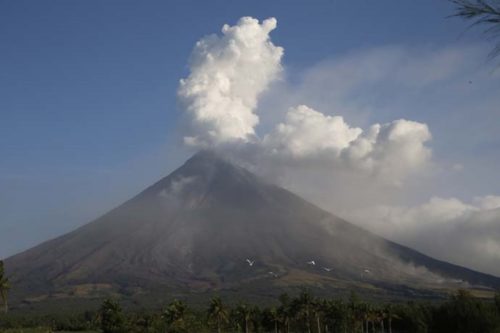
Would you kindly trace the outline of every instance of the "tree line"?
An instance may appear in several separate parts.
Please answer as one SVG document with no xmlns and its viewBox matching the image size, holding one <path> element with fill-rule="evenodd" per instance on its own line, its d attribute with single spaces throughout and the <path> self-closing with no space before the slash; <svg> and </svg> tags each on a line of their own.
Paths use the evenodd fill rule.
<svg viewBox="0 0 500 333">
<path fill-rule="evenodd" d="M 20 316 L 0 316 L 0 329 L 43 326 L 50 330 L 78 331 L 91 330 L 107 333 L 206 333 L 210 332 L 225 333 L 239 332 L 244 333 L 373 333 L 422 332 L 479 333 L 500 332 L 500 293 L 491 301 L 479 300 L 466 291 L 460 290 L 446 301 L 440 303 L 418 302 L 412 301 L 401 303 L 373 303 L 362 300 L 354 293 L 347 299 L 319 298 L 306 291 L 294 296 L 282 294 L 275 306 L 260 306 L 243 302 L 231 306 L 218 297 L 214 297 L 207 302 L 205 308 L 191 308 L 185 301 L 174 299 L 162 310 L 146 312 L 125 311 L 117 300 L 105 299 L 96 312 L 88 311 L 79 315 L 67 316 L 59 315 L 31 318 Z"/>
</svg>

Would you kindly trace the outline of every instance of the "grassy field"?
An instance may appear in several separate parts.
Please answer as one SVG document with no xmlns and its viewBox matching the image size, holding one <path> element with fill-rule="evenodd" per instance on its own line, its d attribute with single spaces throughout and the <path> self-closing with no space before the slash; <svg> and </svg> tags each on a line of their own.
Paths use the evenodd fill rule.
<svg viewBox="0 0 500 333">
<path fill-rule="evenodd" d="M 1 333 L 100 333 L 96 331 L 82 331 L 74 332 L 76 331 L 71 332 L 67 331 L 58 331 L 54 332 L 49 328 L 39 327 L 41 328 L 26 328 L 18 329 L 0 330 Z"/>
</svg>

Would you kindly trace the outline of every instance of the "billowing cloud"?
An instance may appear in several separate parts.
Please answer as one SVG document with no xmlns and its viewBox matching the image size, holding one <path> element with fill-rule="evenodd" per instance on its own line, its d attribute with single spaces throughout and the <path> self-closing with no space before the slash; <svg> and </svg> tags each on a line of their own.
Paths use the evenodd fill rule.
<svg viewBox="0 0 500 333">
<path fill-rule="evenodd" d="M 366 132 L 359 128 L 349 126 L 341 116 L 331 116 L 325 115 L 305 105 L 301 105 L 288 111 L 285 122 L 278 124 L 272 133 L 264 137 L 262 144 L 271 155 L 292 159 L 304 159 L 312 162 L 330 163 L 332 168 L 342 166 L 385 177 L 395 183 L 399 183 L 407 174 L 423 167 L 430 160 L 431 150 L 424 144 L 431 139 L 431 134 L 426 124 L 401 119 L 383 125 L 377 124 L 372 125 Z"/>
<path fill-rule="evenodd" d="M 288 111 L 285 122 L 278 124 L 274 132 L 264 137 L 263 144 L 266 148 L 270 149 L 272 153 L 286 155 L 292 158 L 305 158 L 314 159 L 324 155 L 331 156 L 337 159 L 343 150 L 347 148 L 363 131 L 359 128 L 352 128 L 339 116 L 331 116 L 325 115 L 303 104 Z"/>
<path fill-rule="evenodd" d="M 367 208 L 354 212 L 348 217 L 371 230 L 391 239 L 414 248 L 432 256 L 482 271 L 488 272 L 500 276 L 500 196 L 489 196 L 475 198 L 470 204 L 455 198 L 446 198 L 434 197 L 424 204 L 412 207 L 398 206 L 379 206 L 372 208 Z"/>
<path fill-rule="evenodd" d="M 482 137 L 484 147 L 495 146 L 498 130 L 494 117 L 498 109 L 498 85 L 490 84 L 496 78 L 475 69 L 480 49 L 476 47 L 447 47 L 436 49 L 409 48 L 404 46 L 388 46 L 332 58 L 303 71 L 294 84 L 284 81 L 269 92 L 270 84 L 281 76 L 283 49 L 272 44 L 269 34 L 276 26 L 275 18 L 261 22 L 245 16 L 233 27 L 224 25 L 221 36 L 213 35 L 204 38 L 197 43 L 192 53 L 189 76 L 180 82 L 178 97 L 189 126 L 183 137 L 187 146 L 216 148 L 260 174 L 301 195 L 324 208 L 386 237 L 436 257 L 480 270 L 500 275 L 500 226 L 500 196 L 479 197 L 468 203 L 449 197 L 454 185 L 463 181 L 473 168 L 458 154 L 448 154 L 452 151 L 475 150 L 472 138 Z M 428 126 L 421 120 L 432 121 L 433 134 L 440 142 L 431 149 L 429 144 L 432 136 Z M 422 205 L 412 206 L 415 198 L 431 197 L 440 193 Z M 496 150 L 492 149 L 492 162 L 497 160 Z M 438 155 L 441 160 L 431 160 L 432 155 Z M 471 185 L 479 178 L 475 173 Z"/>
<path fill-rule="evenodd" d="M 259 97 L 279 75 L 282 70 L 281 61 L 283 49 L 272 44 L 269 34 L 277 25 L 276 19 L 270 18 L 262 22 L 250 17 L 242 17 L 235 26 L 224 25 L 221 36 L 211 35 L 200 40 L 194 48 L 190 65 L 191 74 L 185 79 L 181 80 L 178 92 L 179 101 L 188 120 L 189 129 L 183 140 L 187 145 L 198 147 L 226 147 L 233 143 L 250 143 L 260 159 L 267 159 L 270 166 L 274 161 L 300 163 L 325 163 L 332 169 L 351 169 L 364 175 L 374 175 L 393 184 L 400 184 L 407 175 L 425 165 L 430 157 L 430 149 L 424 144 L 432 138 L 426 124 L 401 119 L 383 125 L 375 124 L 365 131 L 360 128 L 351 126 L 341 116 L 325 114 L 305 105 L 300 105 L 290 108 L 285 117 L 270 133 L 264 133 L 261 141 L 257 136 L 255 130 L 259 120 L 256 110 Z"/>
<path fill-rule="evenodd" d="M 428 162 L 431 156 L 431 150 L 424 144 L 431 139 L 431 134 L 426 124 L 407 120 L 401 119 L 382 125 L 376 124 L 371 126 L 365 135 L 359 136 L 345 152 L 345 157 L 351 165 L 373 172 L 386 178 L 390 178 L 396 183 L 400 182 L 407 174 L 418 170 L 425 166 Z"/>
<path fill-rule="evenodd" d="M 179 101 L 188 118 L 189 126 L 189 132 L 184 138 L 185 144 L 197 146 L 211 146 L 236 141 L 249 141 L 254 135 L 259 119 L 255 112 L 259 96 L 273 80 L 277 79 L 281 70 L 281 58 L 283 54 L 283 49 L 273 44 L 270 40 L 269 33 L 276 28 L 277 22 L 275 18 L 269 18 L 261 23 L 256 19 L 249 17 L 242 17 L 235 26 L 224 25 L 222 29 L 222 36 L 212 35 L 206 37 L 197 42 L 192 54 L 189 66 L 191 74 L 185 79 L 181 80 L 178 92 Z"/>
</svg>

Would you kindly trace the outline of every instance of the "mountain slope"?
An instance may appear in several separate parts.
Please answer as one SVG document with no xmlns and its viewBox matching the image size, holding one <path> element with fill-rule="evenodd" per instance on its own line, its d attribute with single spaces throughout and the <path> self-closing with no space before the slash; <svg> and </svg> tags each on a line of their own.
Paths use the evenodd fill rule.
<svg viewBox="0 0 500 333">
<path fill-rule="evenodd" d="M 7 259 L 6 264 L 19 298 L 41 295 L 56 297 L 87 296 L 95 292 L 123 292 L 131 294 L 150 291 L 160 287 L 166 287 L 185 292 L 238 288 L 243 289 L 260 284 L 261 288 L 284 288 L 303 285 L 342 289 L 357 283 L 382 290 L 390 290 L 397 286 L 427 289 L 454 288 L 472 285 L 500 288 L 500 279 L 464 268 L 436 260 L 370 233 L 324 211 L 286 190 L 265 182 L 246 170 L 233 164 L 210 151 L 203 151 L 190 158 L 183 166 L 130 200 L 94 221 L 74 231 Z"/>
</svg>

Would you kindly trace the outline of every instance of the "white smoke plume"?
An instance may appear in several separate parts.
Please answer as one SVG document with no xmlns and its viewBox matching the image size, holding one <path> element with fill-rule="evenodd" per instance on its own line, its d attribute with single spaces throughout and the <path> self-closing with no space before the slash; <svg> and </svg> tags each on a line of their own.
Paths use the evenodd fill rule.
<svg viewBox="0 0 500 333">
<path fill-rule="evenodd" d="M 270 40 L 269 33 L 276 28 L 277 22 L 273 17 L 262 22 L 250 17 L 242 17 L 235 26 L 224 25 L 222 29 L 222 36 L 210 35 L 198 41 L 192 53 L 189 67 L 191 73 L 187 78 L 180 81 L 178 96 L 181 105 L 189 118 L 190 134 L 184 137 L 185 144 L 195 146 L 213 146 L 235 141 L 249 141 L 256 134 L 254 129 L 260 120 L 255 113 L 259 96 L 269 85 L 273 81 L 277 79 L 282 69 L 280 61 L 283 54 L 283 49 L 273 44 Z"/>
<path fill-rule="evenodd" d="M 492 273 L 500 276 L 500 196 L 488 196 L 475 198 L 473 202 L 467 203 L 455 198 L 446 198 L 434 197 L 424 204 L 412 207 L 404 206 L 380 206 L 358 210 L 352 213 L 348 218 L 367 228 L 388 238 L 414 248 L 432 256 L 478 270 Z"/>
<path fill-rule="evenodd" d="M 279 124 L 272 133 L 264 137 L 263 144 L 264 148 L 269 150 L 270 155 L 293 159 L 304 159 L 314 163 L 330 163 L 332 168 L 338 167 L 351 168 L 379 176 L 390 181 L 395 184 L 399 184 L 407 174 L 420 169 L 429 161 L 432 151 L 424 144 L 431 139 L 431 134 L 426 124 L 401 119 L 383 125 L 377 124 L 372 125 L 366 132 L 359 128 L 349 126 L 341 116 L 327 116 L 304 105 L 288 110 L 285 122 Z"/>
<path fill-rule="evenodd" d="M 339 116 L 331 116 L 325 115 L 305 105 L 301 105 L 288 111 L 285 122 L 278 124 L 272 133 L 264 137 L 263 145 L 274 153 L 288 156 L 291 158 L 300 158 L 315 159 L 325 155 L 335 158 L 339 158 L 343 150 L 349 147 L 350 145 L 363 131 L 359 128 L 352 128 Z"/>
<path fill-rule="evenodd" d="M 216 148 L 236 143 L 251 143 L 253 149 L 259 150 L 259 159 L 266 158 L 271 165 L 273 160 L 307 163 L 327 163 L 331 169 L 347 168 L 388 180 L 392 184 L 400 184 L 406 175 L 424 166 L 431 156 L 430 149 L 424 145 L 431 137 L 427 125 L 407 120 L 399 120 L 383 125 L 375 124 L 365 131 L 357 127 L 352 127 L 344 121 L 343 117 L 326 115 L 305 105 L 290 108 L 283 123 L 278 124 L 272 132 L 264 135 L 262 140 L 258 139 L 255 129 L 259 121 L 256 111 L 259 95 L 269 87 L 270 83 L 277 79 L 282 71 L 281 59 L 284 50 L 271 42 L 269 33 L 277 27 L 276 19 L 270 18 L 262 22 L 250 17 L 242 17 L 235 26 L 224 25 L 221 36 L 211 35 L 200 40 L 195 46 L 190 63 L 191 74 L 180 82 L 178 97 L 189 124 L 189 133 L 183 137 L 187 146 Z"/>
<path fill-rule="evenodd" d="M 268 91 L 272 83 L 281 77 L 283 48 L 273 45 L 269 35 L 278 22 L 273 18 L 260 22 L 254 18 L 244 17 L 234 26 L 224 25 L 221 36 L 213 35 L 201 39 L 194 48 L 191 59 L 189 76 L 181 81 L 178 91 L 179 103 L 188 123 L 188 131 L 183 138 L 186 146 L 215 148 L 262 175 L 268 177 L 326 209 L 379 234 L 433 256 L 483 271 L 500 275 L 500 228 L 500 197 L 492 196 L 482 197 L 469 204 L 457 199 L 433 198 L 427 203 L 412 208 L 415 198 L 430 197 L 439 186 L 428 183 L 422 186 L 422 180 L 434 179 L 443 168 L 432 160 L 433 153 L 428 144 L 433 137 L 426 123 L 397 118 L 400 112 L 431 120 L 430 112 L 448 108 L 442 101 L 454 101 L 457 96 L 471 94 L 474 86 L 468 72 L 460 73 L 464 82 L 457 82 L 454 77 L 466 58 L 475 52 L 465 49 L 446 49 L 418 54 L 404 48 L 391 47 L 357 54 L 317 65 L 307 71 L 298 84 L 284 84 L 280 89 Z M 433 126 L 438 138 L 442 137 L 448 123 L 459 120 L 448 118 Z M 365 113 L 395 120 L 372 124 L 364 117 Z M 271 100 L 271 108 L 259 105 L 259 99 L 265 91 Z M 493 122 L 474 128 L 475 122 L 467 122 L 466 126 L 454 126 L 461 129 L 489 127 Z M 455 172 L 464 168 L 462 164 L 451 161 Z M 454 138 L 467 145 L 464 138 L 471 137 L 463 134 Z M 391 103 L 375 103 L 380 96 Z M 453 109 L 461 108 L 460 103 L 451 103 Z M 481 110 L 475 104 L 467 109 Z M 482 108 L 488 111 L 492 108 L 487 105 Z M 422 103 L 429 96 L 431 102 Z M 457 146 L 457 140 L 448 140 Z"/>
</svg>

